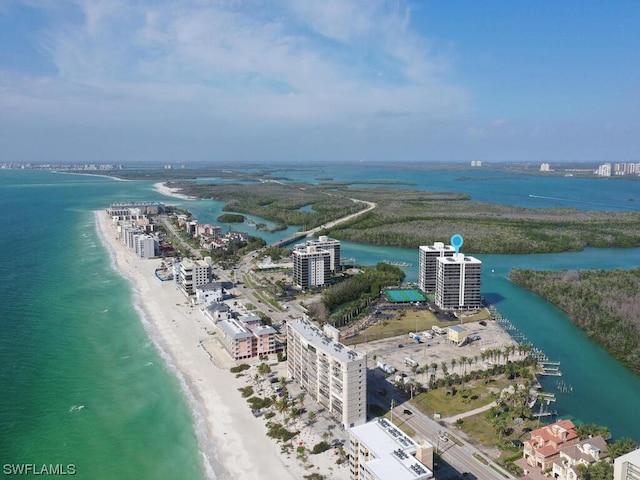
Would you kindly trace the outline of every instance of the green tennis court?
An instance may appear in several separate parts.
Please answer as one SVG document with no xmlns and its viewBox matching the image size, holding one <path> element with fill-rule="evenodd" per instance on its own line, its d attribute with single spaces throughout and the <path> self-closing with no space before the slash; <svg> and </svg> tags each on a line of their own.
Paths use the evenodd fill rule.
<svg viewBox="0 0 640 480">
<path fill-rule="evenodd" d="M 418 302 L 422 302 L 426 301 L 426 297 L 424 295 L 420 290 L 416 289 L 386 289 L 384 293 L 388 301 L 395 303 Z"/>
</svg>

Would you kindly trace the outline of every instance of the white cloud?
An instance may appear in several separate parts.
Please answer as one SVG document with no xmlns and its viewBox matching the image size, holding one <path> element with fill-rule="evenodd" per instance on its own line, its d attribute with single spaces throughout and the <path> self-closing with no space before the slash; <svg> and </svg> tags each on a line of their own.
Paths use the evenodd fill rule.
<svg viewBox="0 0 640 480">
<path fill-rule="evenodd" d="M 372 0 L 367 2 L 330 0 L 320 2 L 288 0 L 270 2 L 244 1 L 163 0 L 146 2 L 77 0 L 46 3 L 45 12 L 49 17 L 48 27 L 40 32 L 41 47 L 59 72 L 50 78 L 27 78 L 7 72 L 1 77 L 6 89 L 0 93 L 0 106 L 22 105 L 23 115 L 44 113 L 70 122 L 105 123 L 119 118 L 128 125 L 148 121 L 150 115 L 164 115 L 169 124 L 189 125 L 202 132 L 225 129 L 268 126 L 269 136 L 275 126 L 282 125 L 281 135 L 286 136 L 286 127 L 305 125 L 312 127 L 365 131 L 393 122 L 409 122 L 424 127 L 464 115 L 468 98 L 463 88 L 446 83 L 447 61 L 433 55 L 427 39 L 411 29 L 410 10 L 400 1 Z"/>
</svg>

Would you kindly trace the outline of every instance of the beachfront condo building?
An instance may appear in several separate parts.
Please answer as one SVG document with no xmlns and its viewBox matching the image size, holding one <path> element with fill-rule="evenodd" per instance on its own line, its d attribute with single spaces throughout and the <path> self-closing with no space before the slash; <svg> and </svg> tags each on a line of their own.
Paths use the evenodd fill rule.
<svg viewBox="0 0 640 480">
<path fill-rule="evenodd" d="M 330 272 L 334 273 L 340 270 L 341 260 L 340 247 L 340 241 L 325 236 L 321 236 L 316 240 L 310 240 L 306 242 L 306 246 L 314 246 L 318 250 L 327 250 L 330 254 Z"/>
<path fill-rule="evenodd" d="M 614 480 L 640 480 L 640 448 L 614 459 Z"/>
<path fill-rule="evenodd" d="M 107 214 L 111 217 L 113 221 L 117 221 L 136 220 L 147 215 L 157 215 L 165 212 L 165 206 L 162 202 L 129 202 L 111 203 L 109 208 L 107 210 Z"/>
<path fill-rule="evenodd" d="M 294 284 L 304 291 L 311 287 L 323 287 L 328 284 L 330 277 L 331 254 L 328 250 L 317 249 L 314 245 L 309 245 L 302 249 L 295 249 L 293 252 L 293 278 Z"/>
<path fill-rule="evenodd" d="M 436 286 L 437 258 L 448 257 L 452 257 L 455 253 L 455 248 L 450 245 L 446 245 L 441 242 L 436 242 L 430 246 L 419 246 L 419 289 L 426 293 L 434 293 Z"/>
<path fill-rule="evenodd" d="M 311 323 L 305 320 L 287 322 L 287 371 L 289 378 L 294 379 L 311 398 L 323 406 L 339 420 L 345 428 L 360 425 L 366 423 L 367 405 L 367 377 L 366 354 L 359 353 L 346 347 Z"/>
<path fill-rule="evenodd" d="M 142 234 L 134 236 L 134 252 L 141 258 L 152 258 L 156 256 L 158 242 L 155 238 L 150 235 L 146 234 Z"/>
<path fill-rule="evenodd" d="M 195 294 L 196 287 L 207 284 L 211 281 L 212 271 L 211 263 L 204 260 L 199 260 L 183 259 L 180 263 L 178 282 L 180 288 L 187 297 Z"/>
<path fill-rule="evenodd" d="M 219 339 L 233 360 L 240 360 L 257 357 L 263 355 L 275 354 L 277 352 L 276 331 L 273 327 L 264 325 L 243 323 L 241 319 L 230 318 L 217 321 L 216 326 L 219 330 L 220 334 Z"/>
<path fill-rule="evenodd" d="M 436 277 L 435 300 L 436 305 L 443 309 L 457 309 L 478 308 L 482 306 L 482 300 L 480 292 L 482 262 L 475 258 L 459 253 L 452 256 L 436 258 Z"/>
<path fill-rule="evenodd" d="M 423 480 L 433 478 L 433 446 L 425 440 L 419 445 L 384 417 L 349 429 L 349 456 L 350 480 Z"/>
</svg>

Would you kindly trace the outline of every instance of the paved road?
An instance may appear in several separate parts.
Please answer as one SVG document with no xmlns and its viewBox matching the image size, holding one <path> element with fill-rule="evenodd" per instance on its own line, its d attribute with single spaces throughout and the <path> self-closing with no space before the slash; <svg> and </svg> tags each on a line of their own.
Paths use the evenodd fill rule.
<svg viewBox="0 0 640 480">
<path fill-rule="evenodd" d="M 445 442 L 439 439 L 439 435 L 449 435 L 456 436 L 454 432 L 411 406 L 406 400 L 405 396 L 387 383 L 382 377 L 378 378 L 373 368 L 367 387 L 369 392 L 369 401 L 380 405 L 389 408 L 392 400 L 396 406 L 393 410 L 393 414 L 407 423 L 416 433 L 416 439 L 424 438 L 432 443 L 441 454 L 442 459 L 448 465 L 441 465 L 435 472 L 435 478 L 441 480 L 457 478 L 464 472 L 468 472 L 478 479 L 486 479 L 501 478 L 495 470 L 476 459 L 474 453 L 486 459 L 487 457 L 474 447 L 467 444 L 458 447 L 452 440 Z M 215 271 L 221 280 L 230 282 L 241 280 L 243 274 L 248 274 L 254 260 L 259 253 L 251 252 L 243 257 L 238 263 L 233 271 Z M 244 296 L 247 301 L 253 303 L 263 311 L 272 307 L 259 302 L 252 289 L 244 284 L 238 285 L 234 283 L 236 296 Z M 296 309 L 297 305 L 292 301 L 287 312 L 267 312 L 275 322 L 280 322 L 290 315 L 302 316 Z M 309 231 L 310 234 L 348 220 L 373 209 L 376 205 L 370 202 L 365 202 L 370 206 L 366 209 Z M 409 343 L 406 350 L 425 348 L 421 345 L 413 345 Z M 407 416 L 404 412 L 405 408 L 410 410 L 414 413 Z M 504 478 L 512 479 L 514 477 L 505 472 Z M 384 389 L 384 394 L 379 393 Z"/>
<path fill-rule="evenodd" d="M 437 479 L 455 478 L 465 472 L 470 473 L 479 479 L 485 479 L 500 478 L 499 474 L 494 469 L 478 460 L 474 455 L 487 459 L 487 457 L 474 447 L 464 443 L 461 447 L 451 440 L 444 442 L 438 437 L 442 435 L 455 437 L 456 433 L 413 408 L 407 403 L 394 408 L 394 415 L 403 420 L 416 432 L 417 439 L 422 437 L 432 443 L 441 454 L 442 459 L 450 466 L 441 470 L 436 468 L 435 475 Z M 402 412 L 407 408 L 412 411 L 413 415 L 407 415 Z M 505 471 L 504 478 L 515 478 Z M 504 471 L 501 467 L 495 466 L 500 471 Z"/>
</svg>

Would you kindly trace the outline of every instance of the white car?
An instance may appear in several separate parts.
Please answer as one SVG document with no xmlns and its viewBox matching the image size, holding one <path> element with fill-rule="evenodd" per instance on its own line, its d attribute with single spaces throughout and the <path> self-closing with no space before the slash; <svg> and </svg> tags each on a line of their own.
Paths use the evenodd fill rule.
<svg viewBox="0 0 640 480">
<path fill-rule="evenodd" d="M 444 442 L 448 442 L 449 441 L 448 437 L 443 434 L 440 434 L 438 437 L 440 440 Z"/>
</svg>

